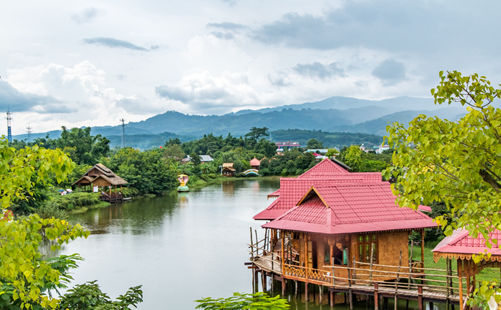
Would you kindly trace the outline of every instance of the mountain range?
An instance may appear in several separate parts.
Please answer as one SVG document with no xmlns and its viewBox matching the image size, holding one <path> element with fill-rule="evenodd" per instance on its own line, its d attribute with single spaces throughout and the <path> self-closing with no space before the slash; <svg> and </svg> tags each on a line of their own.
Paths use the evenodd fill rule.
<svg viewBox="0 0 501 310">
<path fill-rule="evenodd" d="M 407 123 L 419 114 L 456 120 L 464 114 L 464 110 L 455 107 L 434 105 L 432 98 L 398 97 L 382 100 L 369 100 L 346 97 L 331 97 L 324 100 L 299 104 L 281 106 L 256 110 L 243 110 L 222 115 L 191 115 L 173 111 L 169 111 L 154 116 L 142 121 L 128 123 L 125 128 L 127 145 L 143 149 L 153 146 L 158 146 L 160 142 L 170 138 L 177 137 L 183 140 L 190 140 L 209 133 L 217 135 L 226 135 L 230 133 L 235 136 L 245 135 L 251 127 L 268 127 L 271 131 L 291 129 L 312 130 L 330 132 L 337 132 L 364 133 L 382 136 L 386 134 L 386 126 L 394 122 Z M 110 138 L 112 146 L 120 145 L 122 130 L 121 126 L 101 126 L 92 128 L 92 134 L 100 134 Z M 52 131 L 47 133 L 31 134 L 31 139 L 47 135 L 57 137 L 61 131 Z M 27 139 L 26 135 L 18 135 L 16 139 Z"/>
</svg>

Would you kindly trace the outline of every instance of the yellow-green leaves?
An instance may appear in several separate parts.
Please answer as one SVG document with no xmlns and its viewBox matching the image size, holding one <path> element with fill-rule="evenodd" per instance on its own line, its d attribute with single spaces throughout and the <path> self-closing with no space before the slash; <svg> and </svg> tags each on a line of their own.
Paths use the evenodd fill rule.
<svg viewBox="0 0 501 310">
<path fill-rule="evenodd" d="M 64 181 L 73 168 L 74 164 L 65 153 L 58 149 L 54 150 L 50 150 L 34 146 L 31 148 L 27 147 L 19 150 L 9 147 L 5 138 L 0 138 L 0 210 L 5 210 L 11 203 L 15 199 L 22 199 L 33 194 L 33 190 L 36 184 L 48 184 L 54 179 L 58 182 Z"/>
<path fill-rule="evenodd" d="M 398 197 L 399 206 L 416 206 L 420 204 L 430 205 L 434 202 L 444 202 L 450 213 L 435 219 L 444 230 L 445 234 L 449 235 L 457 228 L 467 228 L 474 237 L 481 234 L 487 239 L 487 247 L 499 246 L 497 240 L 488 240 L 488 232 L 495 228 L 501 228 L 501 114 L 500 103 L 501 89 L 495 89 L 485 77 L 474 74 L 470 76 L 463 76 L 459 71 L 440 72 L 440 84 L 430 91 L 437 104 L 456 102 L 466 107 L 466 115 L 456 121 L 445 120 L 434 117 L 418 116 L 406 126 L 395 124 L 389 127 L 387 140 L 395 151 L 392 158 L 394 167 L 389 170 L 397 180 L 393 188 Z M 476 291 L 490 298 L 492 292 L 486 293 L 491 285 L 487 283 Z M 475 262 L 486 258 L 485 253 L 480 253 L 474 257 Z M 479 297 L 479 304 L 487 301 Z"/>
<path fill-rule="evenodd" d="M 0 236 L 4 239 L 0 243 L 0 277 L 2 286 L 9 285 L 12 289 L 12 300 L 22 307 L 28 308 L 32 305 L 46 305 L 43 307 L 51 307 L 57 305 L 57 301 L 47 295 L 47 290 L 59 286 L 67 266 L 74 267 L 74 259 L 65 261 L 62 265 L 55 265 L 51 262 L 46 260 L 40 252 L 40 248 L 43 244 L 51 241 L 56 242 L 52 249 L 59 249 L 62 243 L 66 243 L 70 240 L 79 237 L 86 237 L 90 234 L 79 225 L 73 226 L 65 221 L 54 219 L 43 219 L 36 215 L 11 221 L 0 221 Z"/>
<path fill-rule="evenodd" d="M 42 219 L 36 214 L 26 217 L 15 219 L 3 216 L 14 199 L 22 199 L 28 195 L 32 195 L 36 184 L 46 184 L 54 180 L 63 181 L 71 171 L 73 163 L 61 150 L 48 150 L 37 146 L 16 150 L 8 146 L 6 140 L 1 137 L 0 142 L 0 215 L 0 260 L 0 309 L 5 305 L 16 305 L 23 309 L 31 309 L 36 305 L 46 308 L 57 308 L 58 300 L 48 295 L 48 290 L 60 287 L 69 279 L 66 273 L 69 268 L 76 266 L 77 257 L 73 256 L 69 259 L 55 263 L 47 260 L 41 253 L 41 246 L 51 243 L 53 251 L 59 249 L 61 245 L 78 237 L 86 237 L 90 234 L 79 225 L 74 226 L 65 221 L 56 219 Z"/>
</svg>

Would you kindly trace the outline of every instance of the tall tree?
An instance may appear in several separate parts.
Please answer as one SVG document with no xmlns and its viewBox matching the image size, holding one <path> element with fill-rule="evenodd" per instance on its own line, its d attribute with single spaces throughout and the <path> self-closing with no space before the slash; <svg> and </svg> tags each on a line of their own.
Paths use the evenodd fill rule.
<svg viewBox="0 0 501 310">
<path fill-rule="evenodd" d="M 307 141 L 307 148 L 310 149 L 322 149 L 324 147 L 321 141 L 318 140 L 314 138 L 312 138 Z"/>
<path fill-rule="evenodd" d="M 260 139 L 260 138 L 269 136 L 269 129 L 266 127 L 259 128 L 257 127 L 252 127 L 246 135 L 245 133 L 245 137 L 252 140 L 257 141 Z"/>
<path fill-rule="evenodd" d="M 455 229 L 461 227 L 467 228 L 474 237 L 481 233 L 488 241 L 488 232 L 495 228 L 501 230 L 501 154 L 501 114 L 500 103 L 501 89 L 493 87 L 486 77 L 475 74 L 464 77 L 459 71 L 440 72 L 440 84 L 431 91 L 436 104 L 446 104 L 459 103 L 466 108 L 466 115 L 454 122 L 436 117 L 417 116 L 407 127 L 396 123 L 388 128 L 388 142 L 395 150 L 392 158 L 394 167 L 387 171 L 397 178 L 393 188 L 397 195 L 399 205 L 415 207 L 420 204 L 430 204 L 436 201 L 444 202 L 451 214 L 435 218 L 448 235 Z"/>
</svg>

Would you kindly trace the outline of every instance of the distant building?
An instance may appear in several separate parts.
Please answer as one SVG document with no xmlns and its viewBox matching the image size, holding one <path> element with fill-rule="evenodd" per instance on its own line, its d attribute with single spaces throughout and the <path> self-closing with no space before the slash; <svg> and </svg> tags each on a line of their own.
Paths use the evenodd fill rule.
<svg viewBox="0 0 501 310">
<path fill-rule="evenodd" d="M 390 149 L 389 145 L 385 144 L 384 145 L 380 145 L 378 149 L 375 152 L 378 154 L 384 153 L 382 152 Z"/>
<path fill-rule="evenodd" d="M 255 156 L 251 161 L 250 159 L 250 164 L 251 168 L 258 170 L 259 170 L 260 164 L 260 160 L 258 160 Z"/>
<path fill-rule="evenodd" d="M 236 170 L 233 163 L 223 163 L 222 166 L 221 174 L 224 176 L 228 176 L 229 177 L 234 176 Z"/>
<path fill-rule="evenodd" d="M 201 163 L 212 162 L 214 159 L 209 155 L 199 155 L 200 161 Z M 186 157 L 182 159 L 183 164 L 184 163 L 191 162 L 192 159 L 190 155 L 187 155 Z"/>
<path fill-rule="evenodd" d="M 277 152 L 282 152 L 293 148 L 297 148 L 301 147 L 300 143 L 299 142 L 295 142 L 288 141 L 284 142 L 275 142 L 275 144 L 277 147 Z"/>
<path fill-rule="evenodd" d="M 200 160 L 202 163 L 207 162 L 211 162 L 215 160 L 209 155 L 200 155 L 199 158 L 200 156 Z"/>
<path fill-rule="evenodd" d="M 308 149 L 304 152 L 310 153 L 325 154 L 328 152 L 328 149 Z"/>
</svg>

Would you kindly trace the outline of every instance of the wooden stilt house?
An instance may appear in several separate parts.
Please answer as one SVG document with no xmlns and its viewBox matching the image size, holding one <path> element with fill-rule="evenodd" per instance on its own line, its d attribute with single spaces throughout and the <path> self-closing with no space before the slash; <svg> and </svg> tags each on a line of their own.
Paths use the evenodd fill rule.
<svg viewBox="0 0 501 310">
<path fill-rule="evenodd" d="M 101 199 L 110 202 L 120 202 L 123 200 L 123 196 L 121 190 L 122 187 L 128 184 L 126 180 L 117 175 L 112 171 L 108 168 L 102 164 L 98 163 L 90 169 L 79 179 L 73 183 L 73 186 L 88 186 L 92 192 L 96 187 L 101 193 Z"/>
<path fill-rule="evenodd" d="M 255 216 L 254 219 L 270 221 L 261 226 L 267 231 L 263 240 L 261 255 L 254 255 L 260 244 L 251 242 L 252 259 L 255 269 L 278 275 L 283 283 L 287 280 L 305 283 L 306 297 L 309 283 L 332 288 L 331 293 L 345 289 L 351 293 L 355 286 L 362 290 L 370 291 L 377 298 L 378 284 L 384 285 L 397 281 L 404 276 L 410 279 L 413 271 L 421 274 L 424 266 L 424 229 L 437 226 L 434 221 L 419 210 L 397 207 L 389 182 L 382 182 L 380 173 L 349 173 L 347 167 L 326 159 L 297 178 L 281 178 L 279 190 L 270 195 L 277 198 L 267 208 Z M 409 258 L 409 234 L 414 230 L 421 233 L 421 260 L 416 262 Z M 430 207 L 420 207 L 427 212 Z"/>
</svg>

